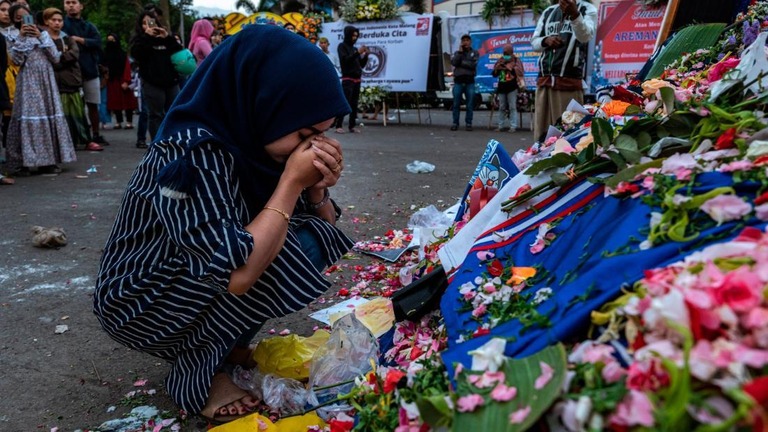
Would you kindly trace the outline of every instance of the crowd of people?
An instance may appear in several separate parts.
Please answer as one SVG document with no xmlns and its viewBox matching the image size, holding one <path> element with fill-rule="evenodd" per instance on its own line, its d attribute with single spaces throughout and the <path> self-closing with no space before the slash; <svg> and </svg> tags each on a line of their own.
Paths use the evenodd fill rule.
<svg viewBox="0 0 768 432">
<path fill-rule="evenodd" d="M 104 129 L 136 129 L 136 147 L 144 150 L 153 138 L 186 78 L 176 70 L 171 55 L 185 49 L 179 37 L 171 33 L 162 23 L 162 12 L 153 4 L 148 4 L 138 16 L 133 34 L 125 51 L 120 35 L 111 33 L 104 39 L 96 26 L 83 18 L 83 5 L 80 0 L 63 0 L 63 10 L 53 7 L 34 13 L 26 1 L 0 0 L 0 78 L 0 109 L 2 113 L 2 137 L 0 185 L 14 185 L 17 178 L 37 174 L 56 174 L 61 172 L 63 165 L 77 160 L 76 151 L 103 151 L 110 143 L 101 135 Z M 198 64 L 222 41 L 222 34 L 206 19 L 200 19 L 193 27 L 189 48 Z"/>
</svg>

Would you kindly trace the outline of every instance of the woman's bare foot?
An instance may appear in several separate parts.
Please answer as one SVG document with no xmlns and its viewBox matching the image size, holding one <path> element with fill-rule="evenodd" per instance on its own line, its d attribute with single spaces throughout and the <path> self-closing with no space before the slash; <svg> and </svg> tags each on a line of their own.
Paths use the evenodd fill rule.
<svg viewBox="0 0 768 432">
<path fill-rule="evenodd" d="M 249 394 L 239 399 L 219 408 L 216 413 L 216 416 L 241 416 L 253 412 L 259 404 L 258 400 Z"/>
<path fill-rule="evenodd" d="M 15 183 L 15 179 L 8 177 L 0 176 L 0 185 L 14 185 Z"/>
<path fill-rule="evenodd" d="M 222 423 L 234 420 L 250 413 L 259 405 L 259 401 L 252 396 L 246 391 L 236 386 L 226 374 L 222 373 L 217 373 L 212 377 L 212 381 L 207 402 L 200 414 L 213 423 Z"/>
</svg>

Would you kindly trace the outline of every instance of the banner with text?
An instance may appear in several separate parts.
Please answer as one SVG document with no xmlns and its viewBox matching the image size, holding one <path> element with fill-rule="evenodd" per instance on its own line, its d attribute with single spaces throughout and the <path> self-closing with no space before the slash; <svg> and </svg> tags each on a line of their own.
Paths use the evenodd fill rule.
<svg viewBox="0 0 768 432">
<path fill-rule="evenodd" d="M 496 91 L 498 79 L 492 76 L 493 68 L 496 62 L 502 55 L 504 46 L 511 43 L 515 54 L 523 63 L 525 74 L 526 87 L 532 90 L 536 88 L 536 81 L 539 70 L 538 62 L 540 53 L 533 51 L 530 43 L 535 27 L 524 27 L 525 28 L 490 30 L 492 31 L 476 31 L 470 32 L 473 48 L 479 52 L 480 58 L 478 63 L 476 79 L 478 90 L 483 93 L 491 93 Z"/>
<path fill-rule="evenodd" d="M 404 16 L 397 20 L 353 23 L 360 33 L 356 48 L 365 45 L 370 49 L 369 59 L 363 70 L 362 85 L 387 87 L 390 91 L 403 92 L 421 92 L 426 91 L 433 19 L 433 15 L 420 15 L 416 16 Z M 337 53 L 337 47 L 343 40 L 343 28 L 349 24 L 342 21 L 323 23 L 321 35 L 329 39 L 331 52 Z"/>
<path fill-rule="evenodd" d="M 609 2 L 601 2 L 599 12 L 599 20 L 596 40 L 602 42 L 599 50 L 602 76 L 610 83 L 625 82 L 628 75 L 636 74 L 652 55 L 665 11 L 665 6 L 644 6 L 641 1 L 629 0 Z"/>
</svg>

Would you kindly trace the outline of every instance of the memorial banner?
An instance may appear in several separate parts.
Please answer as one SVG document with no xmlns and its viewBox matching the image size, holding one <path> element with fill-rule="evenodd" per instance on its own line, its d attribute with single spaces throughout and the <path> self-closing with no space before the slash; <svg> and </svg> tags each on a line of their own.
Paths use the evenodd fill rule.
<svg viewBox="0 0 768 432">
<path fill-rule="evenodd" d="M 369 59 L 363 70 L 362 86 L 381 86 L 397 92 L 421 92 L 426 91 L 433 19 L 433 15 L 419 15 L 417 16 L 403 16 L 396 20 L 352 23 L 361 32 L 356 46 L 366 45 L 370 50 Z M 343 29 L 348 23 L 340 21 L 323 24 L 321 35 L 330 41 L 329 51 L 336 53 L 338 45 L 343 42 Z"/>
<path fill-rule="evenodd" d="M 469 33 L 472 39 L 473 48 L 479 52 L 480 58 L 477 69 L 476 82 L 480 93 L 490 93 L 495 92 L 498 79 L 492 76 L 493 66 L 502 55 L 504 45 L 513 44 L 515 54 L 523 63 L 525 74 L 526 87 L 532 90 L 536 88 L 536 79 L 539 69 L 538 65 L 539 53 L 533 51 L 530 43 L 535 27 L 526 27 L 522 28 L 493 30 L 489 31 L 474 31 Z"/>
</svg>

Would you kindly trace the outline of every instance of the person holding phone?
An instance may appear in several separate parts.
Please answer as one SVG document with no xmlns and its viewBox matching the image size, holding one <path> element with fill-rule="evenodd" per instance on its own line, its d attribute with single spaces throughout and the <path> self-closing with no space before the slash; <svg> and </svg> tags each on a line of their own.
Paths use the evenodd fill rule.
<svg viewBox="0 0 768 432">
<path fill-rule="evenodd" d="M 52 65 L 59 62 L 60 54 L 49 34 L 41 31 L 34 22 L 34 17 L 26 5 L 16 4 L 9 11 L 19 29 L 19 35 L 11 47 L 11 57 L 15 63 L 21 65 L 15 92 L 15 101 L 8 133 L 8 161 L 10 166 L 17 169 L 18 175 L 27 175 L 33 168 L 42 173 L 61 173 L 60 163 L 74 162 L 76 159 L 74 147 L 64 115 Z"/>
<path fill-rule="evenodd" d="M 184 48 L 164 27 L 159 24 L 157 15 L 152 11 L 144 10 L 137 19 L 131 50 L 132 57 L 138 62 L 144 100 L 147 106 L 150 139 L 155 141 L 161 123 L 179 91 L 179 75 L 171 61 L 171 55 Z"/>
</svg>

